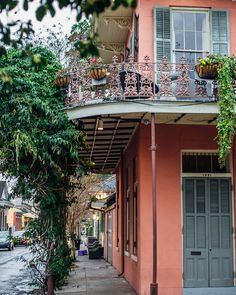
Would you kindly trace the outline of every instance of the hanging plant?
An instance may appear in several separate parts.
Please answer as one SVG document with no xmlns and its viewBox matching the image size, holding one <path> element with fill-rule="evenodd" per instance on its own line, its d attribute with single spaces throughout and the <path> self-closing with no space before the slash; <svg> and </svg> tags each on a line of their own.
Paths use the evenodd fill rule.
<svg viewBox="0 0 236 295">
<path fill-rule="evenodd" d="M 202 73 L 206 73 L 207 69 L 213 68 L 217 68 L 217 72 L 213 78 L 210 74 L 210 79 L 216 78 L 218 82 L 219 105 L 220 109 L 217 124 L 218 136 L 217 134 L 218 144 L 218 157 L 220 166 L 223 167 L 228 156 L 230 152 L 232 144 L 235 131 L 235 112 L 234 110 L 236 102 L 235 97 L 233 86 L 233 81 L 236 75 L 236 61 L 235 57 L 231 57 L 215 55 L 211 55 L 204 59 L 201 58 L 195 68 L 200 78 L 202 77 Z"/>
</svg>

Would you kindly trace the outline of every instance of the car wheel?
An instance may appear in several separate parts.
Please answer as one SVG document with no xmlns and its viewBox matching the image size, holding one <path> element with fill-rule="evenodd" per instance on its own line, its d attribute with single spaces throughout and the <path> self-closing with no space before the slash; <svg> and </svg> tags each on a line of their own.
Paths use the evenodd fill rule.
<svg viewBox="0 0 236 295">
<path fill-rule="evenodd" d="M 8 251 L 11 251 L 12 250 L 12 246 L 11 245 L 8 247 Z"/>
</svg>

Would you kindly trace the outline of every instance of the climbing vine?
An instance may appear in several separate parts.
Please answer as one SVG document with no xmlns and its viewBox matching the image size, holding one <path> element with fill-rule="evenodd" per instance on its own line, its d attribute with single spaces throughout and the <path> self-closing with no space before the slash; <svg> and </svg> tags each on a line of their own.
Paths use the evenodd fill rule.
<svg viewBox="0 0 236 295">
<path fill-rule="evenodd" d="M 221 67 L 219 68 L 218 73 L 219 95 L 220 100 L 219 101 L 220 110 L 217 123 L 218 134 L 219 156 L 219 162 L 221 166 L 224 166 L 226 158 L 227 158 L 230 152 L 235 131 L 235 102 L 236 104 L 235 95 L 233 90 L 233 86 L 234 70 L 236 65 L 235 58 L 225 57 Z"/>
</svg>

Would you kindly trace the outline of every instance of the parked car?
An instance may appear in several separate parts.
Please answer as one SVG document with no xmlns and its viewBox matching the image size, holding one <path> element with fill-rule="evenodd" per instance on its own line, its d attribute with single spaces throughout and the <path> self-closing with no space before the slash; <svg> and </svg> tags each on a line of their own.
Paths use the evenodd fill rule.
<svg viewBox="0 0 236 295">
<path fill-rule="evenodd" d="M 10 251 L 14 249 L 14 245 L 12 240 L 10 236 L 8 231 L 0 231 L 0 248 L 6 248 Z"/>
<path fill-rule="evenodd" d="M 15 245 L 23 245 L 25 246 L 29 245 L 29 237 L 28 239 L 25 235 L 25 231 L 15 231 L 12 236 L 13 236 L 14 241 Z"/>
</svg>

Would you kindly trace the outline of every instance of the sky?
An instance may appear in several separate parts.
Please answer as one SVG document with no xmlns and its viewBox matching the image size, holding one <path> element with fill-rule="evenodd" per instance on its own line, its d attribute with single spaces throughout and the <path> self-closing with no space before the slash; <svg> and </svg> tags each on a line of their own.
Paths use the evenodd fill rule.
<svg viewBox="0 0 236 295">
<path fill-rule="evenodd" d="M 63 32 L 65 35 L 69 33 L 71 29 L 72 25 L 76 23 L 76 14 L 73 10 L 73 14 L 69 8 L 63 8 L 62 10 L 58 9 L 58 5 L 55 5 L 56 11 L 56 15 L 52 18 L 49 13 L 45 16 L 41 23 L 36 20 L 35 13 L 35 11 L 39 4 L 39 0 L 35 0 L 34 2 L 29 4 L 29 9 L 28 11 L 24 11 L 22 7 L 23 0 L 20 0 L 20 4 L 18 8 L 10 12 L 8 16 L 7 16 L 1 12 L 0 16 L 1 22 L 5 23 L 14 20 L 14 21 L 18 19 L 25 21 L 32 20 L 33 26 L 34 29 L 36 34 L 38 33 L 41 28 L 41 32 L 43 29 L 50 28 L 56 28 L 57 24 L 59 24 L 59 23 L 63 25 Z"/>
</svg>

